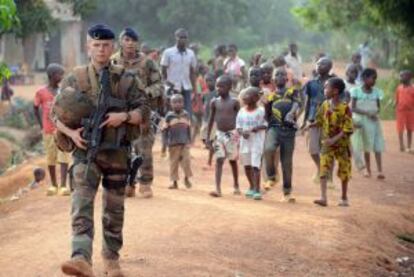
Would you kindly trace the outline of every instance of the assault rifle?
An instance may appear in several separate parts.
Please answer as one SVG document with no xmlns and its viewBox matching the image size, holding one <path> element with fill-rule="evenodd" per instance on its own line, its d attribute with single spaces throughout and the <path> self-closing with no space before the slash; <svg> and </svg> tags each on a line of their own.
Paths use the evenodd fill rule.
<svg viewBox="0 0 414 277">
<path fill-rule="evenodd" d="M 109 69 L 107 67 L 102 70 L 99 81 L 100 85 L 100 90 L 99 92 L 97 106 L 91 114 L 89 118 L 82 119 L 82 125 L 84 129 L 83 133 L 83 137 L 87 142 L 87 151 L 86 158 L 87 166 L 85 172 L 85 178 L 87 178 L 91 163 L 95 161 L 98 152 L 102 143 L 104 128 L 100 128 L 100 125 L 105 121 L 107 113 L 116 110 L 125 110 L 127 106 L 126 101 L 112 97 L 110 77 Z M 123 136 L 122 133 L 126 133 L 125 128 L 121 127 L 117 132 L 118 133 L 117 140 L 113 147 L 121 147 L 121 140 Z"/>
</svg>

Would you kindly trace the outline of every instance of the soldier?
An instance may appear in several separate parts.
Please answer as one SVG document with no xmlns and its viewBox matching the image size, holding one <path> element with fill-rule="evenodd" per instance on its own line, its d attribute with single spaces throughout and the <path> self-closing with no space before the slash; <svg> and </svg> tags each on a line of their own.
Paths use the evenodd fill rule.
<svg viewBox="0 0 414 277">
<path fill-rule="evenodd" d="M 143 53 L 139 51 L 139 35 L 132 28 L 126 27 L 121 33 L 119 37 L 120 49 L 117 53 L 112 56 L 112 64 L 121 65 L 130 72 L 138 76 L 145 86 L 145 91 L 149 99 L 151 110 L 155 112 L 161 113 L 163 105 L 162 97 L 163 93 L 163 87 L 161 81 L 161 74 L 155 62 L 149 58 Z M 144 198 L 151 198 L 153 194 L 151 187 L 153 179 L 153 158 L 152 151 L 155 139 L 154 131 L 150 125 L 140 125 L 141 133 L 141 137 L 132 144 L 135 152 L 143 157 L 143 162 L 137 180 L 140 185 L 139 191 Z M 135 197 L 135 185 L 126 187 L 126 197 Z"/>
<path fill-rule="evenodd" d="M 114 48 L 114 34 L 106 25 L 98 24 L 88 29 L 87 44 L 90 61 L 88 65 L 75 68 L 63 81 L 62 88 L 66 90 L 73 88 L 96 105 L 101 87 L 101 76 L 109 76 L 112 97 L 119 99 L 124 103 L 123 108 L 119 108 L 115 111 L 107 113 L 105 121 L 100 125 L 103 129 L 103 140 L 96 157 L 88 167 L 86 157 L 89 146 L 82 136 L 83 128 L 70 128 L 61 121 L 55 109 L 55 119 L 58 130 L 72 140 L 76 147 L 73 153 L 74 163 L 71 169 L 70 178 L 72 193 L 72 254 L 70 260 L 62 264 L 63 273 L 74 276 L 94 276 L 92 268 L 92 249 L 94 233 L 94 200 L 101 178 L 103 187 L 102 199 L 103 205 L 103 214 L 102 218 L 103 230 L 103 241 L 102 252 L 105 273 L 109 276 L 124 276 L 119 265 L 119 252 L 123 243 L 122 231 L 124 219 L 124 206 L 125 186 L 128 175 L 128 161 L 130 154 L 130 143 L 139 132 L 138 125 L 147 124 L 150 112 L 143 87 L 137 78 L 125 72 L 123 68 L 110 64 L 110 58 Z M 120 139 L 119 135 L 121 130 L 127 130 Z"/>
</svg>

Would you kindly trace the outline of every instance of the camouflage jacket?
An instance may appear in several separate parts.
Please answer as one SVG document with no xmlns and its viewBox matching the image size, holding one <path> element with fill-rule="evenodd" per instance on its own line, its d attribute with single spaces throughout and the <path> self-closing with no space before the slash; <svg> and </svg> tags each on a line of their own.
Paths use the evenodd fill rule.
<svg viewBox="0 0 414 277">
<path fill-rule="evenodd" d="M 163 93 L 163 86 L 161 80 L 161 76 L 160 71 L 158 67 L 154 61 L 146 57 L 143 53 L 137 52 L 137 58 L 132 60 L 125 60 L 120 50 L 111 57 L 112 64 L 117 65 L 123 66 L 127 71 L 133 74 L 138 76 L 143 83 L 145 87 L 145 91 L 150 101 L 151 109 L 155 110 L 155 109 L 159 108 L 157 98 L 162 97 Z"/>
<path fill-rule="evenodd" d="M 111 81 L 111 86 L 113 97 L 126 100 L 127 104 L 126 110 L 130 111 L 133 110 L 139 111 L 142 117 L 142 124 L 148 124 L 150 117 L 150 109 L 148 103 L 148 98 L 144 90 L 144 87 L 140 80 L 135 76 L 125 71 L 123 67 L 114 65 L 110 65 L 109 69 Z M 88 95 L 94 103 L 97 103 L 99 88 L 99 75 L 91 64 L 88 65 L 76 67 L 68 74 L 62 82 L 62 88 L 71 87 Z M 127 129 L 126 139 L 130 142 L 138 138 L 140 131 L 140 127 L 129 124 L 125 124 Z M 113 138 L 113 134 L 116 128 L 106 128 L 104 136 L 104 141 L 109 143 Z"/>
</svg>

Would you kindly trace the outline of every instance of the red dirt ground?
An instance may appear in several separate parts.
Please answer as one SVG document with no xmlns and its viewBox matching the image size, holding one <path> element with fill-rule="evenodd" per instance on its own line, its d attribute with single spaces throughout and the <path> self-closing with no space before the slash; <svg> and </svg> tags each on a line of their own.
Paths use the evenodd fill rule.
<svg viewBox="0 0 414 277">
<path fill-rule="evenodd" d="M 155 198 L 149 200 L 140 198 L 127 199 L 124 232 L 125 241 L 121 254 L 121 264 L 127 276 L 391 276 L 392 271 L 399 270 L 394 259 L 401 256 L 414 257 L 414 251 L 398 241 L 395 235 L 403 233 L 414 233 L 414 156 L 399 152 L 393 122 L 383 122 L 388 149 L 384 156 L 384 166 L 387 179 L 381 182 L 374 179 L 367 179 L 355 174 L 350 185 L 350 208 L 342 208 L 335 206 L 340 194 L 338 187 L 329 191 L 330 207 L 322 208 L 313 205 L 311 201 L 318 196 L 319 188 L 310 181 L 315 169 L 306 152 L 303 137 L 298 137 L 294 161 L 294 191 L 297 198 L 297 204 L 280 203 L 281 191 L 280 185 L 267 193 L 262 201 L 255 201 L 231 195 L 231 180 L 229 168 L 225 167 L 224 186 L 224 198 L 214 199 L 207 195 L 213 186 L 213 170 L 202 170 L 206 160 L 206 152 L 198 145 L 192 150 L 193 182 L 193 189 L 168 190 L 168 161 L 159 157 L 159 144 L 155 148 L 155 179 L 154 186 Z M 0 205 L 0 276 L 62 276 L 59 264 L 70 256 L 70 197 L 45 197 L 46 186 L 42 186 L 16 201 Z M 32 169 L 36 165 L 44 165 L 43 158 L 28 163 L 0 178 L 0 189 L 12 185 L 26 186 Z M 97 195 L 95 212 L 96 234 L 94 262 L 94 269 L 97 276 L 103 276 L 100 254 L 101 237 L 101 194 Z M 246 179 L 241 175 L 242 189 L 246 189 Z"/>
</svg>

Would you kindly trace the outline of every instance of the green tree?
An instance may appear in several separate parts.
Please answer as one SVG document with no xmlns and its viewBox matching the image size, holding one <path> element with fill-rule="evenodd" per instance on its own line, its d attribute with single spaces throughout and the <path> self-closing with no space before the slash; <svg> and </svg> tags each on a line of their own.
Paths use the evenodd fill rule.
<svg viewBox="0 0 414 277">
<path fill-rule="evenodd" d="M 164 44 L 169 43 L 173 40 L 173 32 L 180 27 L 184 27 L 189 30 L 191 39 L 198 40 L 202 42 L 209 42 L 214 39 L 220 40 L 226 37 L 232 28 L 236 27 L 245 22 L 249 0 L 212 0 L 206 1 L 184 0 L 154 0 L 150 1 L 142 0 L 137 0 L 133 1 L 125 0 L 114 1 L 110 0 L 100 0 L 97 5 L 97 9 L 86 19 L 90 22 L 105 22 L 111 25 L 118 31 L 126 26 L 130 26 L 135 27 L 146 40 Z"/>
<path fill-rule="evenodd" d="M 9 30 L 14 26 L 19 25 L 19 21 L 17 15 L 16 16 L 17 13 L 15 4 L 13 0 L 0 0 L 0 36 Z M 1 62 L 0 63 L 0 81 L 1 83 L 4 78 L 9 78 L 11 73 L 9 69 L 5 63 Z"/>
<path fill-rule="evenodd" d="M 396 64 L 398 68 L 407 67 L 414 68 L 413 38 L 411 38 L 414 33 L 414 20 L 411 14 L 414 9 L 414 1 L 410 0 L 395 1 L 391 0 L 345 0 L 341 1 L 331 0 L 309 0 L 293 8 L 293 13 L 299 18 L 303 25 L 307 27 L 322 31 L 331 30 L 341 31 L 348 35 L 352 32 L 363 32 L 367 38 L 373 38 L 381 42 L 385 58 L 390 58 L 391 44 L 397 49 L 396 54 Z"/>
</svg>

